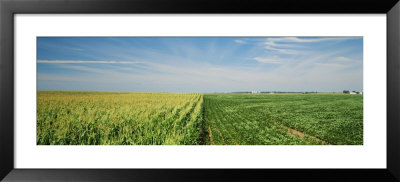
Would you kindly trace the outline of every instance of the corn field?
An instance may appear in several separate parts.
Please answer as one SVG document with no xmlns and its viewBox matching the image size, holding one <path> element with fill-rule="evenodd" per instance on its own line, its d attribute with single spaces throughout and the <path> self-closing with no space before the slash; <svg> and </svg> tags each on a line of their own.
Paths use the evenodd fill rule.
<svg viewBox="0 0 400 182">
<path fill-rule="evenodd" d="M 37 144 L 42 145 L 150 145 L 195 145 L 200 143 L 199 137 L 202 119 L 203 95 L 197 94 L 143 93 L 93 92 L 42 91 L 39 91 L 37 95 Z"/>
</svg>

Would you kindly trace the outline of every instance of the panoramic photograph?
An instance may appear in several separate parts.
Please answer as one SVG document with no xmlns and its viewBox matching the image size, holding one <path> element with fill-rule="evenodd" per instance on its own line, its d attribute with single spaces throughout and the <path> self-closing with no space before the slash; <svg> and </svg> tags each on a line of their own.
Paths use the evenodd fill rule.
<svg viewBox="0 0 400 182">
<path fill-rule="evenodd" d="M 250 145 L 363 145 L 363 37 L 284 37 L 37 37 L 37 96 L 36 145 Z"/>
</svg>

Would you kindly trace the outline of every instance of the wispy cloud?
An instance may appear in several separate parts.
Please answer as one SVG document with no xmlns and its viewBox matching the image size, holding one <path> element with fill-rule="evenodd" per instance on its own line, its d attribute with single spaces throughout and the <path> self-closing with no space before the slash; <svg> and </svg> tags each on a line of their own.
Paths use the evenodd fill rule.
<svg viewBox="0 0 400 182">
<path fill-rule="evenodd" d="M 347 57 L 339 56 L 340 57 L 336 57 L 332 60 L 337 61 L 343 61 L 347 62 L 352 60 L 352 59 Z"/>
<path fill-rule="evenodd" d="M 309 43 L 318 42 L 331 41 L 346 40 L 349 38 L 341 37 L 331 37 L 327 38 L 313 37 L 306 37 L 302 38 L 298 37 L 281 37 L 277 38 L 267 38 L 268 41 L 279 42 L 287 42 L 304 43 Z"/>
<path fill-rule="evenodd" d="M 312 38 L 304 37 L 272 37 L 268 38 L 252 37 L 172 38 L 118 38 L 110 40 L 106 38 L 99 38 L 93 39 L 87 38 L 54 40 L 49 38 L 45 47 L 41 46 L 40 39 L 38 39 L 38 89 L 73 89 L 139 91 L 168 92 L 207 92 L 259 90 L 306 91 L 310 89 L 321 91 L 339 91 L 343 89 L 362 90 L 362 39 L 316 37 Z M 74 51 L 62 47 L 75 47 L 85 49 L 85 51 Z"/>
<path fill-rule="evenodd" d="M 37 60 L 37 63 L 41 63 L 56 64 L 135 64 L 142 63 L 144 62 L 136 61 L 92 61 L 74 60 Z"/>
<path fill-rule="evenodd" d="M 247 42 L 243 40 L 236 39 L 236 40 L 233 41 L 240 44 L 245 44 Z"/>
<path fill-rule="evenodd" d="M 85 66 L 69 65 L 62 65 L 59 67 L 70 69 L 82 71 L 86 72 L 101 73 L 99 74 L 111 73 L 115 71 L 110 70 L 95 68 Z"/>
<path fill-rule="evenodd" d="M 342 64 L 332 63 L 314 63 L 318 66 L 322 66 L 330 68 L 332 71 L 332 68 L 336 68 L 334 69 L 338 68 L 342 68 L 346 67 L 346 66 Z"/>
<path fill-rule="evenodd" d="M 297 55 L 301 54 L 305 54 L 307 52 L 303 51 L 304 52 L 300 51 L 299 51 L 292 49 L 282 48 L 278 48 L 271 46 L 266 46 L 265 49 L 275 51 L 282 54 Z"/>
<path fill-rule="evenodd" d="M 310 50 L 304 50 L 310 46 L 311 45 L 304 45 L 306 44 L 319 43 L 329 41 L 341 41 L 349 39 L 347 38 L 340 37 L 336 38 L 332 37 L 328 38 L 324 38 L 306 37 L 302 38 L 296 37 L 273 37 L 271 38 L 266 38 L 264 41 L 265 49 L 276 52 L 281 54 L 294 55 L 309 54 Z"/>
<path fill-rule="evenodd" d="M 280 64 L 284 61 L 282 60 L 275 56 L 276 57 L 254 57 L 253 59 L 258 62 L 263 63 L 276 64 Z"/>
<path fill-rule="evenodd" d="M 270 40 L 272 39 L 266 39 L 268 40 L 264 41 L 264 44 L 267 46 L 273 47 L 284 48 L 300 48 L 305 46 L 303 46 L 294 44 L 290 44 L 286 43 L 287 44 L 282 44 L 276 43 L 279 41 Z"/>
<path fill-rule="evenodd" d="M 263 42 L 265 45 L 265 49 L 282 54 L 295 55 L 304 54 L 305 52 L 303 51 L 299 51 L 298 49 L 303 46 L 291 43 L 287 43 L 287 40 L 286 39 L 278 38 L 268 38 Z M 286 43 L 282 43 L 282 42 L 286 42 Z M 286 41 L 281 41 L 284 40 Z"/>
</svg>

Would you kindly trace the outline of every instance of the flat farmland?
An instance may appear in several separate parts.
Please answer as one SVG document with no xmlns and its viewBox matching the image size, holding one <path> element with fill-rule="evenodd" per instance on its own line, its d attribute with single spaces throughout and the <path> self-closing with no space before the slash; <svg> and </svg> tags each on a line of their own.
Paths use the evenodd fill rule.
<svg viewBox="0 0 400 182">
<path fill-rule="evenodd" d="M 346 94 L 207 94 L 185 93 L 149 93 L 127 92 L 97 92 L 75 91 L 37 91 L 37 135 L 36 140 L 38 145 L 363 145 L 363 96 Z"/>
<path fill-rule="evenodd" d="M 294 145 L 298 144 L 302 145 L 313 144 L 350 145 L 363 145 L 363 95 L 337 94 L 209 94 L 204 96 L 205 115 L 204 116 L 208 134 L 206 144 L 223 145 Z"/>
<path fill-rule="evenodd" d="M 37 136 L 36 140 L 38 145 L 163 145 L 194 145 L 199 144 L 200 125 L 202 122 L 203 96 L 199 94 L 143 93 L 105 92 L 39 91 L 37 95 Z"/>
</svg>

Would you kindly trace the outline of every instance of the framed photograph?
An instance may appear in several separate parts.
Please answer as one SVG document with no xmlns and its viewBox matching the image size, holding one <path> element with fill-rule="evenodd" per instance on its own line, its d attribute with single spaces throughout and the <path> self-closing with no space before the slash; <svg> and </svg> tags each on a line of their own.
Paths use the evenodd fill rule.
<svg viewBox="0 0 400 182">
<path fill-rule="evenodd" d="M 117 1 L 105 0 L 95 1 L 34 1 L 0 1 L 1 25 L 1 107 L 0 116 L 1 166 L 0 179 L 7 181 L 170 181 L 220 181 L 230 177 L 250 181 L 267 178 L 276 181 L 340 181 L 400 181 L 399 130 L 399 28 L 400 6 L 397 0 L 384 2 L 368 1 L 308 1 L 298 2 L 284 1 L 217 1 Z"/>
</svg>

